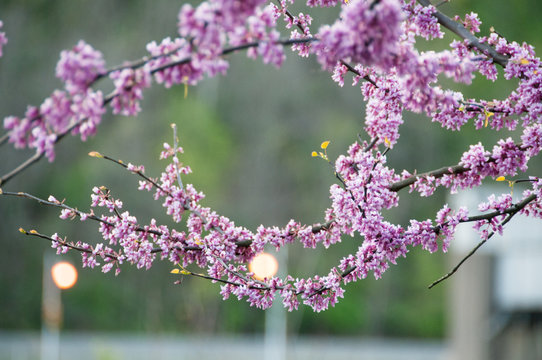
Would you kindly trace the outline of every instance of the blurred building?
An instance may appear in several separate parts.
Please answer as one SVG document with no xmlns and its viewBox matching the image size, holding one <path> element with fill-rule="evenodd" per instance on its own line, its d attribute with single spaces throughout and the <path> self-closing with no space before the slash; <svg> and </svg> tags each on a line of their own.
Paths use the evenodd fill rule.
<svg viewBox="0 0 542 360">
<path fill-rule="evenodd" d="M 457 273 L 452 276 L 452 285 L 450 289 L 450 337 L 453 359 L 471 360 L 500 360 L 511 359 L 534 360 L 542 359 L 542 221 L 538 219 L 517 215 L 505 227 L 503 235 L 496 234 L 481 247 L 476 253 L 464 263 Z M 451 266 L 455 266 L 480 240 L 476 232 L 469 226 L 460 226 L 452 246 Z M 454 209 L 464 204 L 472 211 L 492 193 L 506 190 L 502 188 L 492 188 L 461 193 L 451 197 Z M 516 202 L 520 196 L 514 196 Z"/>
</svg>

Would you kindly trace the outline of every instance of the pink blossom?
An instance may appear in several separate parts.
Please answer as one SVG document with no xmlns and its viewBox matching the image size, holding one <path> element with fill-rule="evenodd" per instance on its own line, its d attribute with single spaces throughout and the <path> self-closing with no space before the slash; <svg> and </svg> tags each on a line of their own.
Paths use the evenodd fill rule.
<svg viewBox="0 0 542 360">
<path fill-rule="evenodd" d="M 80 134 L 82 140 L 85 141 L 88 137 L 96 134 L 97 127 L 101 122 L 102 117 L 105 112 L 103 105 L 103 96 L 100 90 L 95 92 L 90 89 L 83 93 L 77 93 L 73 98 L 73 103 L 70 110 L 73 112 L 74 119 L 79 125 L 72 130 L 72 134 Z"/>
<path fill-rule="evenodd" d="M 317 34 L 320 40 L 313 48 L 322 66 L 327 69 L 332 67 L 341 59 L 347 60 L 365 65 L 373 65 L 388 70 L 393 64 L 393 57 L 398 53 L 398 42 L 401 31 L 400 26 L 403 16 L 398 2 L 393 0 L 384 0 L 373 3 L 362 0 L 353 0 L 342 9 L 340 18 L 331 26 L 322 26 Z"/>
<path fill-rule="evenodd" d="M 481 25 L 481 21 L 479 20 L 478 15 L 477 13 L 471 12 L 470 14 L 466 14 L 465 16 L 464 25 L 472 34 L 480 32 L 480 30 L 479 26 Z"/>
<path fill-rule="evenodd" d="M 55 90 L 51 96 L 45 99 L 43 103 L 40 105 L 39 112 L 43 120 L 54 132 L 59 133 L 65 130 L 70 124 L 74 114 L 71 109 L 72 103 L 68 95 L 63 91 Z"/>
<path fill-rule="evenodd" d="M 66 89 L 71 94 L 86 92 L 88 87 L 97 77 L 105 72 L 105 62 L 101 53 L 93 48 L 81 40 L 69 51 L 62 51 L 60 55 L 60 59 L 56 67 L 56 76 L 65 82 Z"/>
<path fill-rule="evenodd" d="M 115 71 L 110 74 L 110 78 L 114 80 L 115 90 L 115 94 L 112 101 L 113 113 L 128 116 L 133 116 L 138 114 L 141 110 L 139 101 L 143 99 L 143 89 L 151 86 L 151 76 L 147 68 L 129 69 L 130 68 L 119 71 Z"/>
<path fill-rule="evenodd" d="M 6 36 L 5 32 L 0 32 L 0 57 L 4 56 L 3 55 L 3 46 L 7 44 L 8 42 L 8 40 Z M 3 24 L 3 23 L 0 19 L 0 28 L 2 28 Z"/>
<path fill-rule="evenodd" d="M 445 35 L 441 30 L 437 19 L 433 15 L 435 8 L 434 6 L 422 6 L 413 1 L 411 1 L 405 5 L 404 10 L 408 12 L 409 14 L 406 24 L 408 31 L 411 32 L 428 40 L 434 38 L 441 38 Z"/>
<path fill-rule="evenodd" d="M 527 148 L 526 154 L 531 157 L 536 156 L 542 149 L 542 124 L 535 124 L 524 129 L 523 136 L 522 134 L 521 138 L 523 142 L 523 147 Z"/>
</svg>

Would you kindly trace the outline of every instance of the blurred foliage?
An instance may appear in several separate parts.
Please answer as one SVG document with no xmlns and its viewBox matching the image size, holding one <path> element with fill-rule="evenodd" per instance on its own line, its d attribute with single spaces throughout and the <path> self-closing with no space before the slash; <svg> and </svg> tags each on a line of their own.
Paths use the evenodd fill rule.
<svg viewBox="0 0 542 360">
<path fill-rule="evenodd" d="M 98 136 L 83 143 L 76 139 L 67 139 L 59 146 L 57 160 L 52 164 L 40 163 L 8 185 L 5 190 L 26 191 L 45 198 L 51 193 L 82 209 L 88 209 L 90 188 L 104 184 L 144 223 L 155 217 L 159 223 L 174 226 L 150 194 L 137 192 L 137 178 L 108 163 L 85 156 L 92 149 L 132 163 L 145 164 L 148 175 L 158 175 L 165 163 L 157 159 L 163 142 L 172 142 L 171 123 L 176 123 L 185 153 L 182 159 L 195 172 L 185 178 L 208 196 L 203 203 L 247 226 L 285 224 L 291 217 L 307 223 L 319 222 L 328 203 L 328 188 L 335 180 L 327 163 L 309 156 L 324 139 L 332 142 L 328 149 L 331 159 L 344 152 L 362 130 L 364 107 L 358 87 L 337 87 L 313 59 L 302 59 L 290 53 L 284 67 L 279 70 L 248 59 L 242 53 L 230 56 L 232 62 L 227 76 L 209 80 L 189 90 L 185 100 L 182 87 L 165 90 L 157 85 L 146 93 L 142 112 L 136 119 L 106 115 Z M 61 83 L 54 78 L 54 67 L 61 50 L 73 46 L 81 37 L 103 52 L 109 65 L 143 56 L 146 42 L 174 35 L 179 1 L 101 0 L 89 2 L 29 0 L 0 2 L 0 16 L 10 41 L 0 62 L 0 115 L 22 114 L 28 103 L 37 104 Z M 65 330 L 91 330 L 205 333 L 255 333 L 263 330 L 263 313 L 236 300 L 221 301 L 218 285 L 189 277 L 176 286 L 168 264 L 158 262 L 148 271 L 124 267 L 119 277 L 83 268 L 77 286 L 64 292 Z M 345 297 L 336 308 L 317 314 L 307 308 L 288 314 L 289 332 L 299 334 L 440 337 L 444 336 L 447 283 L 430 291 L 425 286 L 447 269 L 445 255 L 414 251 L 378 279 L 370 278 L 347 286 Z M 16 232 L 20 226 L 91 242 L 99 241 L 95 224 L 58 220 L 58 212 L 23 199 L 0 199 L 0 244 L 0 328 L 16 330 L 40 328 L 42 256 L 51 251 L 49 244 L 25 237 Z M 487 128 L 479 132 L 468 126 L 460 133 L 451 133 L 415 114 L 405 114 L 401 140 L 388 156 L 390 166 L 421 171 L 456 163 L 469 144 L 481 141 L 488 147 L 500 136 Z M 514 40 L 541 44 L 542 23 L 534 15 L 542 13 L 542 3 L 534 0 L 469 2 L 456 0 L 441 7 L 448 14 L 477 11 L 485 25 L 481 29 L 486 34 L 490 25 Z M 349 237 L 329 250 L 307 250 L 295 245 L 288 250 L 288 271 L 297 277 L 326 272 L 363 240 Z M 445 201 L 443 191 L 428 200 L 403 192 L 401 206 L 388 213 L 390 220 L 404 224 L 411 218 L 428 219 Z M 503 98 L 515 84 L 477 80 L 467 91 L 470 97 Z M 13 151 L 0 162 L 2 172 L 20 162 L 29 153 Z M 319 10 L 314 14 L 334 17 L 338 9 Z M 70 253 L 65 257 L 79 264 L 78 254 Z M 106 81 L 98 86 L 108 93 L 112 86 Z M 442 46 L 447 46 L 452 36 L 447 36 Z"/>
</svg>

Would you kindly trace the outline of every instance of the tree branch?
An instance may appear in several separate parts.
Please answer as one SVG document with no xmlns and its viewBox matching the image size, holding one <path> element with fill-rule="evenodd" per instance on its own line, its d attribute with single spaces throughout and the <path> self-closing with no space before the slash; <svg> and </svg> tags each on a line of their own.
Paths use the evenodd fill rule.
<svg viewBox="0 0 542 360">
<path fill-rule="evenodd" d="M 492 47 L 485 43 L 481 43 L 478 38 L 474 35 L 461 24 L 455 21 L 435 8 L 433 14 L 437 19 L 440 24 L 462 38 L 469 41 L 470 45 L 474 47 L 484 54 L 490 56 L 494 62 L 505 68 L 508 62 L 508 57 L 499 53 Z M 418 2 L 424 6 L 428 6 L 432 5 L 429 0 L 418 0 Z"/>
<path fill-rule="evenodd" d="M 431 176 L 436 178 L 440 178 L 446 175 L 456 175 L 471 170 L 459 164 L 454 166 L 444 167 L 435 170 L 420 174 L 411 176 L 403 180 L 394 183 L 388 188 L 392 191 L 397 192 L 404 188 L 413 184 L 420 178 Z"/>
</svg>

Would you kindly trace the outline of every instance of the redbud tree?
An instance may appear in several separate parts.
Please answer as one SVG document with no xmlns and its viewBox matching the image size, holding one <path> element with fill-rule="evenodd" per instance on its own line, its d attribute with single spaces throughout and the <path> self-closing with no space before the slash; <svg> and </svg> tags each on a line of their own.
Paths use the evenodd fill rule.
<svg viewBox="0 0 542 360">
<path fill-rule="evenodd" d="M 74 250 L 82 255 L 82 266 L 119 274 L 126 265 L 148 270 L 156 260 L 170 261 L 174 273 L 220 283 L 220 296 L 247 300 L 251 306 L 266 309 L 277 299 L 291 312 L 302 303 L 319 312 L 335 305 L 344 294 L 344 285 L 372 276 L 378 277 L 416 246 L 433 253 L 440 250 L 446 252 L 458 226 L 471 226 L 479 232 L 480 242 L 463 261 L 494 235 L 501 233 L 516 214 L 542 218 L 542 179 L 527 173 L 530 161 L 542 150 L 542 65 L 532 46 L 511 41 L 493 30 L 483 35 L 480 30 L 481 21 L 477 13 L 448 17 L 427 0 L 307 0 L 304 12 L 293 12 L 294 0 L 208 0 L 195 5 L 182 5 L 178 14 L 177 36 L 147 43 L 147 56 L 108 68 L 101 52 L 82 40 L 60 54 L 55 73 L 65 86 L 52 92 L 39 106 L 29 105 L 24 115 L 4 117 L 0 144 L 5 152 L 8 146 L 33 149 L 36 153 L 18 166 L 0 173 L 1 195 L 28 198 L 59 209 L 62 220 L 96 221 L 103 243 L 73 241 L 59 233 L 48 235 L 35 230 L 19 229 L 23 234 L 48 240 L 59 255 Z M 71 135 L 84 140 L 97 134 L 103 115 L 109 111 L 116 115 L 134 116 L 143 110 L 140 105 L 146 89 L 154 85 L 190 87 L 216 75 L 227 75 L 230 57 L 243 53 L 279 69 L 285 60 L 287 47 L 302 58 L 313 57 L 341 88 L 346 81 L 359 88 L 366 103 L 363 130 L 343 154 L 332 160 L 327 152 L 329 141 L 324 141 L 311 154 L 317 161 L 328 162 L 337 181 L 329 189 L 330 206 L 313 225 L 291 220 L 285 224 L 248 229 L 203 204 L 204 193 L 185 180 L 191 169 L 183 160 L 183 145 L 178 138 L 176 125 L 172 125 L 173 141 L 164 144 L 160 157 L 169 163 L 161 174 L 147 174 L 143 165 L 124 162 L 94 150 L 88 155 L 113 163 L 139 178 L 139 188 L 161 203 L 173 222 L 186 225 L 184 230 L 152 221 L 144 224 L 123 207 L 123 202 L 105 186 L 93 187 L 89 211 L 70 206 L 70 199 L 60 200 L 53 195 L 44 200 L 25 192 L 6 191 L 6 186 L 43 158 L 53 163 L 59 142 Z M 479 130 L 489 128 L 503 135 L 489 150 L 480 143 L 472 144 L 454 164 L 423 173 L 387 166 L 387 161 L 400 141 L 405 112 L 419 113 L 450 131 L 463 131 L 467 125 Z M 281 248 L 296 242 L 309 249 L 330 247 L 352 236 L 361 239 L 355 252 L 346 255 L 325 274 L 304 278 L 291 275 L 258 279 L 247 265 L 267 247 Z M 466 207 L 452 208 L 444 204 L 431 220 L 411 219 L 406 227 L 386 220 L 385 211 L 400 206 L 400 191 L 418 192 L 421 197 L 432 197 L 438 187 L 453 193 L 481 186 L 485 179 L 508 182 L 511 187 L 520 181 L 530 185 L 515 202 L 510 191 L 491 196 L 477 207 L 481 214 L 471 214 Z M 476 76 L 491 82 L 501 77 L 518 85 L 503 99 L 474 99 L 442 85 L 454 82 L 469 85 Z M 312 28 L 311 9 L 340 7 L 339 16 L 331 23 Z M 456 35 L 446 50 L 420 50 L 419 43 L 442 38 L 447 31 Z M 99 83 L 109 81 L 114 90 L 106 95 L 96 88 Z M 9 28 L 0 33 L 0 55 L 9 38 Z M 453 274 L 461 263 L 429 286 L 436 285 Z"/>
</svg>

